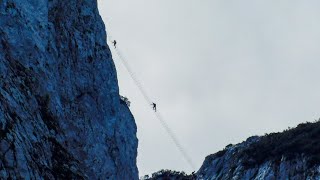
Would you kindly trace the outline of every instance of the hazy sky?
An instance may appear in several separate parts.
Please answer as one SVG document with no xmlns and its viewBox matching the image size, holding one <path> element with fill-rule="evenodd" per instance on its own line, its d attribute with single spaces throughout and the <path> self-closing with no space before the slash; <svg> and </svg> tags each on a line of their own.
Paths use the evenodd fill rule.
<svg viewBox="0 0 320 180">
<path fill-rule="evenodd" d="M 166 121 L 174 131 L 199 169 L 206 155 L 217 152 L 230 143 L 238 143 L 253 135 L 261 135 L 295 126 L 299 123 L 319 119 L 320 87 L 319 79 L 320 75 L 320 0 L 314 0 L 169 0 L 99 0 L 99 8 L 108 32 L 116 39 L 122 52 L 151 97 L 157 104 Z M 184 160 L 153 114 L 152 109 L 145 101 L 116 55 L 114 54 L 114 60 L 116 64 L 121 94 L 127 96 L 132 103 L 131 110 L 135 117 L 138 128 L 139 147 L 138 152 L 138 165 L 140 176 L 165 168 L 189 172 L 193 171 Z"/>
</svg>

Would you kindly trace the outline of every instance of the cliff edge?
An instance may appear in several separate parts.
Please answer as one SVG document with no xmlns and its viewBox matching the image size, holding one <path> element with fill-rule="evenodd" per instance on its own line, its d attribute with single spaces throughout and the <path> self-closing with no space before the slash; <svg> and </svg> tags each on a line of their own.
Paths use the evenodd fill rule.
<svg viewBox="0 0 320 180">
<path fill-rule="evenodd" d="M 30 0 L 0 0 L 0 179 L 7 179 L 138 179 L 138 170 L 136 164 L 137 149 L 136 126 L 134 119 L 125 103 L 120 100 L 115 66 L 106 40 L 105 28 L 97 9 L 97 2 L 93 0 Z"/>
</svg>

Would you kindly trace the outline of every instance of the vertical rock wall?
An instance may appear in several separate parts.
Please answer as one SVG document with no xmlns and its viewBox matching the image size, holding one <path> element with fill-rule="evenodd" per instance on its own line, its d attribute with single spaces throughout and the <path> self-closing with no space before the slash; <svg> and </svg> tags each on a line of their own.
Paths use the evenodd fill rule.
<svg viewBox="0 0 320 180">
<path fill-rule="evenodd" d="M 21 178 L 32 179 L 138 179 L 138 173 L 136 163 L 137 149 L 136 126 L 132 115 L 124 103 L 120 101 L 115 67 L 106 40 L 105 28 L 97 9 L 97 1 L 91 0 L 0 0 L 0 179 L 6 179 L 10 178 L 17 179 Z"/>
</svg>

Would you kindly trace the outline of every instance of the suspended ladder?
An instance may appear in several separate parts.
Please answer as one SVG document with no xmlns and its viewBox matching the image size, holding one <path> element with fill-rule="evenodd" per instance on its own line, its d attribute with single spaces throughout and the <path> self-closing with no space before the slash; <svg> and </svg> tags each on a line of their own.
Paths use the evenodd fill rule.
<svg viewBox="0 0 320 180">
<path fill-rule="evenodd" d="M 157 110 L 158 111 L 154 111 L 155 115 L 155 116 L 167 133 L 183 157 L 192 169 L 193 170 L 195 170 L 195 166 L 192 160 L 185 149 L 183 147 L 177 137 L 173 131 L 166 122 L 163 117 L 161 113 Z M 113 48 L 117 55 L 129 74 L 133 81 L 140 91 L 148 105 L 152 104 L 153 103 L 149 97 L 143 86 L 143 85 L 139 80 L 129 64 L 126 60 L 118 46 L 117 48 Z M 113 47 L 112 43 L 114 43 L 110 40 L 111 46 Z M 109 35 L 110 39 L 113 39 L 112 38 L 112 36 Z"/>
</svg>

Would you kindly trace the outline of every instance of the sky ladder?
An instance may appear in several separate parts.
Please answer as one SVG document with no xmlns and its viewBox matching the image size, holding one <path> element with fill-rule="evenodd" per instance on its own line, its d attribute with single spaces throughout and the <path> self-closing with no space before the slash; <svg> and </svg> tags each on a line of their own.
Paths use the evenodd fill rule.
<svg viewBox="0 0 320 180">
<path fill-rule="evenodd" d="M 165 130 L 183 157 L 192 169 L 193 170 L 195 170 L 195 166 L 192 160 L 185 149 L 183 147 L 177 137 L 173 131 L 166 122 L 163 117 L 161 113 L 158 110 L 154 112 L 155 114 L 155 116 Z M 129 64 L 126 60 L 119 48 L 117 47 L 118 48 L 113 48 L 120 60 L 125 67 L 133 81 L 140 91 L 148 105 L 150 105 L 153 103 L 149 97 L 142 84 L 137 77 Z M 112 36 L 109 35 L 110 39 L 112 39 Z M 108 42 L 112 43 L 114 42 L 110 41 Z"/>
</svg>

